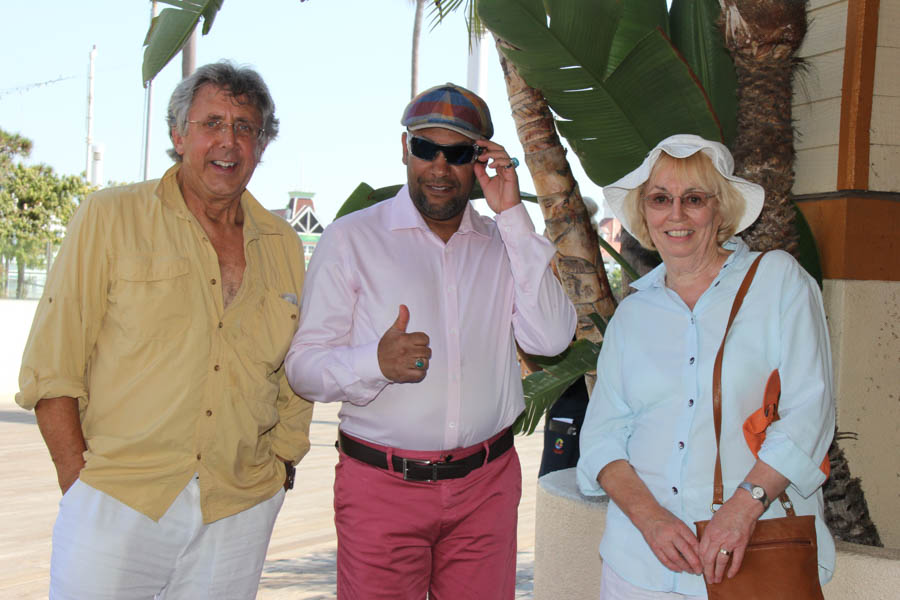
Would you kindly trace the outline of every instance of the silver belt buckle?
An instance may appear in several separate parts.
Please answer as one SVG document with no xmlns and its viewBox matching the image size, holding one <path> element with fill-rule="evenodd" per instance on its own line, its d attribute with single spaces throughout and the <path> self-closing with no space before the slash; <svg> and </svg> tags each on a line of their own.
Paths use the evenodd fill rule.
<svg viewBox="0 0 900 600">
<path fill-rule="evenodd" d="M 408 476 L 408 468 L 410 464 L 418 466 L 431 466 L 431 478 L 422 480 L 418 479 L 412 481 L 416 481 L 434 482 L 438 480 L 437 475 L 438 466 L 439 462 L 427 460 L 419 460 L 402 458 L 402 471 L 404 480 L 410 480 Z"/>
</svg>

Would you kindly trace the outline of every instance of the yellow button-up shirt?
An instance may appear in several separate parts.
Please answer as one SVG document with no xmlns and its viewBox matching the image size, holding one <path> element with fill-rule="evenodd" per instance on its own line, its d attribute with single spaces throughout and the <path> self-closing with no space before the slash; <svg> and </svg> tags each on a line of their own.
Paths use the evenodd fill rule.
<svg viewBox="0 0 900 600">
<path fill-rule="evenodd" d="M 30 410 L 40 399 L 64 396 L 78 398 L 82 429 L 88 447 L 79 479 L 158 521 L 195 473 L 199 475 L 203 521 L 210 522 L 239 512 L 273 496 L 284 482 L 285 468 L 275 455 L 296 462 L 308 451 L 312 404 L 295 395 L 286 382 L 282 362 L 298 323 L 298 303 L 305 272 L 302 242 L 286 222 L 268 212 L 246 190 L 242 197 L 245 268 L 240 291 L 225 310 L 217 255 L 202 228 L 186 206 L 175 177 L 180 165 L 175 165 L 161 180 L 99 191 L 85 200 L 74 216 L 37 309 L 21 367 L 17 403 Z"/>
</svg>

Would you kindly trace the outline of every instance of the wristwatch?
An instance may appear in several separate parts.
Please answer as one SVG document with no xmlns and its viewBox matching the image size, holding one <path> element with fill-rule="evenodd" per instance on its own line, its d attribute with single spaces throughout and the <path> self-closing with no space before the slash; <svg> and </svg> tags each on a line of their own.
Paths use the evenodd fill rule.
<svg viewBox="0 0 900 600">
<path fill-rule="evenodd" d="M 767 509 L 770 503 L 764 488 L 746 481 L 744 481 L 738 485 L 738 489 L 743 489 L 750 493 L 751 497 L 761 502 L 765 510 Z"/>
</svg>

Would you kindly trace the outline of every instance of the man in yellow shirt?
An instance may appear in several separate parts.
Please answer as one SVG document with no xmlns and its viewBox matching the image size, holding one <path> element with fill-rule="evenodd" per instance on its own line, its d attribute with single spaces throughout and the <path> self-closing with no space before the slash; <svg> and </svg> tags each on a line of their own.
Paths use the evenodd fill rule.
<svg viewBox="0 0 900 600">
<path fill-rule="evenodd" d="M 34 412 L 57 471 L 63 497 L 53 535 L 50 598 L 255 598 L 270 534 L 296 464 L 307 451 L 312 405 L 290 391 L 281 364 L 297 326 L 304 265 L 301 241 L 287 223 L 265 210 L 245 189 L 267 144 L 277 136 L 278 124 L 269 90 L 256 72 L 223 62 L 201 67 L 174 90 L 167 116 L 176 164 L 159 180 L 103 190 L 86 199 L 73 219 L 40 301 L 23 358 L 17 403 Z"/>
</svg>

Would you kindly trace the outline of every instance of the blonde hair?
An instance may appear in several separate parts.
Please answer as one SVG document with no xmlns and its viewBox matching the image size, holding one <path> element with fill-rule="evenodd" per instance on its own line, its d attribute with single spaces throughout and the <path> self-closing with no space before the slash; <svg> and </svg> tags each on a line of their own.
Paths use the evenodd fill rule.
<svg viewBox="0 0 900 600">
<path fill-rule="evenodd" d="M 623 200 L 623 209 L 630 225 L 630 232 L 641 245 L 650 250 L 656 250 L 649 233 L 645 216 L 643 198 L 645 189 L 660 168 L 667 164 L 672 165 L 678 178 L 691 181 L 702 188 L 716 194 L 715 208 L 722 221 L 717 233 L 717 241 L 720 246 L 734 235 L 746 207 L 746 201 L 740 192 L 726 179 L 722 176 L 705 153 L 701 151 L 684 158 L 675 158 L 663 151 L 653 166 L 647 180 L 640 186 L 629 191 Z"/>
</svg>

